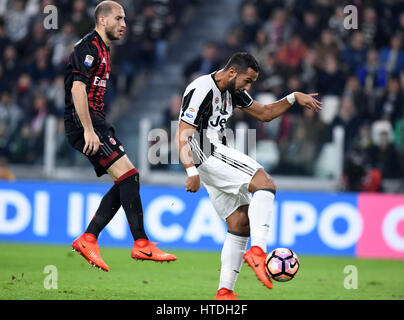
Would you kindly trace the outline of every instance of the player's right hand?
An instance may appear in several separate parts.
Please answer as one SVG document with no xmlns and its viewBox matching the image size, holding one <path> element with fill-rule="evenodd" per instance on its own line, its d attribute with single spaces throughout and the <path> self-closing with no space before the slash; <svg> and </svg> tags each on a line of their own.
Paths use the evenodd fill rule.
<svg viewBox="0 0 404 320">
<path fill-rule="evenodd" d="M 187 192 L 191 192 L 194 193 L 198 191 L 200 187 L 200 179 L 199 175 L 193 175 L 195 176 L 188 177 L 185 183 L 185 187 Z"/>
<path fill-rule="evenodd" d="M 92 130 L 87 130 L 89 131 L 84 131 L 84 133 L 85 145 L 82 152 L 88 156 L 90 155 L 92 156 L 96 154 L 98 150 L 100 145 L 104 145 L 101 143 L 99 138 L 97 134 Z"/>
</svg>

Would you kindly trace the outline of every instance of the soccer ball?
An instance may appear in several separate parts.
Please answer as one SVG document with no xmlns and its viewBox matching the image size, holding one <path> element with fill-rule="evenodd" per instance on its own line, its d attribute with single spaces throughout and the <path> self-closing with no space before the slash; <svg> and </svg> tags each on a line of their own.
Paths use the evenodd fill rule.
<svg viewBox="0 0 404 320">
<path fill-rule="evenodd" d="M 291 280 L 295 276 L 299 269 L 300 263 L 298 258 L 296 254 L 292 250 L 285 248 L 277 248 L 268 254 L 266 259 L 265 266 L 267 274 L 273 279 L 277 281 L 284 282 Z"/>
</svg>

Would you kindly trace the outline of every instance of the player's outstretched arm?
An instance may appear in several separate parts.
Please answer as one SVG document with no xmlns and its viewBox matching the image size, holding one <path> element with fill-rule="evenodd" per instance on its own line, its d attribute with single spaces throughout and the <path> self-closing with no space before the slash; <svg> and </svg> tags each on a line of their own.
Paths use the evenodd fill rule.
<svg viewBox="0 0 404 320">
<path fill-rule="evenodd" d="M 193 192 L 197 192 L 200 187 L 200 181 L 199 174 L 196 168 L 192 158 L 192 154 L 188 143 L 189 139 L 192 135 L 196 128 L 180 120 L 178 128 L 176 133 L 175 142 L 177 150 L 180 160 L 188 174 L 188 177 L 185 184 L 186 191 Z"/>
<path fill-rule="evenodd" d="M 264 105 L 256 101 L 254 101 L 250 107 L 241 109 L 248 114 L 258 120 L 264 122 L 268 122 L 280 116 L 286 112 L 294 103 L 296 101 L 302 106 L 317 112 L 322 109 L 321 106 L 322 102 L 321 102 L 315 98 L 319 93 L 315 93 L 307 94 L 300 92 L 294 92 L 286 97 L 270 104 Z"/>
</svg>

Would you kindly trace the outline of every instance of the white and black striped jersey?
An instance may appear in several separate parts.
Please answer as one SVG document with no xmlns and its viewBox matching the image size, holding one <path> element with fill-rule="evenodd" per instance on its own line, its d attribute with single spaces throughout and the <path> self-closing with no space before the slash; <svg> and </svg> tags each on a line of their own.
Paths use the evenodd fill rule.
<svg viewBox="0 0 404 320">
<path fill-rule="evenodd" d="M 249 108 L 253 102 L 253 98 L 245 91 L 239 94 L 232 94 L 227 90 L 223 92 L 219 89 L 214 78 L 215 72 L 213 73 L 199 77 L 189 84 L 185 90 L 183 97 L 181 111 L 179 117 L 179 121 L 183 121 L 195 127 L 196 131 L 189 141 L 190 147 L 194 154 L 194 161 L 196 156 L 199 163 L 204 161 L 212 152 L 215 144 L 219 143 L 226 145 L 226 124 L 228 120 L 232 115 L 234 108 Z"/>
</svg>

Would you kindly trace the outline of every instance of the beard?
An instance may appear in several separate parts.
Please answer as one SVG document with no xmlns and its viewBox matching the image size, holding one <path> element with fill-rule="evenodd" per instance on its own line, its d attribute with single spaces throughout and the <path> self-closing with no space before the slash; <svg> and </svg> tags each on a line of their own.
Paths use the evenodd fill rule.
<svg viewBox="0 0 404 320">
<path fill-rule="evenodd" d="M 236 93 L 236 81 L 237 77 L 237 76 L 233 78 L 235 79 L 230 80 L 227 86 L 227 90 L 232 94 Z"/>
<path fill-rule="evenodd" d="M 107 36 L 109 40 L 113 41 L 114 40 L 118 40 L 121 38 L 116 36 L 115 37 L 114 30 L 111 28 L 106 28 L 105 30 L 106 36 Z"/>
</svg>

